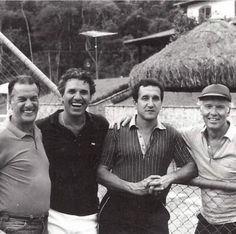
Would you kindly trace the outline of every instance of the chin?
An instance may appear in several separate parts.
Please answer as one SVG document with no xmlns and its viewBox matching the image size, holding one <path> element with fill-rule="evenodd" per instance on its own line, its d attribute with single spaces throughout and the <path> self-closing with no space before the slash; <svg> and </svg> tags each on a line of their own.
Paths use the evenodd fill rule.
<svg viewBox="0 0 236 234">
<path fill-rule="evenodd" d="M 74 117 L 78 116 L 76 117 L 83 116 L 85 113 L 85 111 L 81 112 L 74 112 L 70 113 L 71 115 L 72 116 L 76 116 Z"/>
<path fill-rule="evenodd" d="M 209 124 L 206 126 L 210 129 L 220 129 L 222 127 L 219 125 L 215 125 Z"/>
<path fill-rule="evenodd" d="M 23 121 L 26 122 L 34 122 L 36 118 L 36 115 L 32 116 L 27 116 L 22 118 Z"/>
<path fill-rule="evenodd" d="M 148 117 L 144 118 L 146 121 L 152 121 L 157 119 L 157 117 Z"/>
</svg>

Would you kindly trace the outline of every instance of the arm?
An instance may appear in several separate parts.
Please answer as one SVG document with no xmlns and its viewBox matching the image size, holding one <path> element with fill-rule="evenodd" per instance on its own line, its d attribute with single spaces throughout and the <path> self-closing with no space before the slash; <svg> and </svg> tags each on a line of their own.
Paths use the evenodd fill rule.
<svg viewBox="0 0 236 234">
<path fill-rule="evenodd" d="M 153 179 L 157 179 L 161 177 L 157 175 L 150 176 L 141 181 L 140 181 L 136 183 L 126 181 L 121 179 L 117 176 L 111 172 L 109 171 L 108 167 L 104 165 L 100 165 L 98 168 L 98 175 L 97 173 L 98 178 L 98 182 L 100 183 L 109 189 L 118 191 L 125 192 L 137 195 L 141 195 L 141 196 L 149 193 L 148 185 Z"/>
<path fill-rule="evenodd" d="M 171 173 L 163 176 L 159 179 L 154 180 L 149 183 L 150 190 L 156 191 L 160 191 L 167 188 L 169 186 L 174 183 L 183 183 L 197 176 L 198 173 L 196 165 L 192 160 L 182 167 Z"/>
<path fill-rule="evenodd" d="M 219 181 L 207 179 L 199 176 L 189 181 L 191 182 L 183 183 L 184 184 L 190 185 L 192 186 L 196 186 L 201 188 L 218 189 L 222 190 L 235 192 L 236 190 L 236 182 L 229 181 Z"/>
<path fill-rule="evenodd" d="M 121 127 L 124 127 L 129 124 L 131 120 L 133 115 L 131 115 L 127 114 L 129 115 L 125 115 L 120 118 L 121 119 L 116 120 L 109 125 L 110 130 L 112 128 L 113 128 L 117 127 L 118 131 Z"/>
</svg>

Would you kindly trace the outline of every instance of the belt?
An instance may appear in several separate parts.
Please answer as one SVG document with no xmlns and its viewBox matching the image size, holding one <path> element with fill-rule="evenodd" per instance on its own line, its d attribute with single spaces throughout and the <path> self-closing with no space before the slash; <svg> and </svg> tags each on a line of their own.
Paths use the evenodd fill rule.
<svg viewBox="0 0 236 234">
<path fill-rule="evenodd" d="M 31 215 L 27 216 L 24 216 L 13 214 L 6 212 L 0 212 L 0 220 L 3 221 L 9 221 L 10 219 L 14 219 L 27 222 L 42 222 L 46 221 L 48 217 L 48 213 L 38 216 Z"/>
</svg>

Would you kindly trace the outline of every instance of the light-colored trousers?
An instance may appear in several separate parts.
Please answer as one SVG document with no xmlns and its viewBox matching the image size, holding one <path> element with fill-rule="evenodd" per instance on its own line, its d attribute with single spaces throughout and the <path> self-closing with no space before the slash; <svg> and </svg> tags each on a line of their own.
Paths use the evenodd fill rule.
<svg viewBox="0 0 236 234">
<path fill-rule="evenodd" d="M 48 225 L 48 233 L 51 234 L 96 234 L 98 233 L 97 214 L 94 214 L 86 216 L 82 216 L 70 215 L 63 213 L 51 209 L 49 210 Z"/>
</svg>

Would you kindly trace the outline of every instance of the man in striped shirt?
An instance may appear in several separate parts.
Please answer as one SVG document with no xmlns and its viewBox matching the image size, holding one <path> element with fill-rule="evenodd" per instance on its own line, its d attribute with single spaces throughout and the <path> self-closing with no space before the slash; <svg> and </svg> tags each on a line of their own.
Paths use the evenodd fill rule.
<svg viewBox="0 0 236 234">
<path fill-rule="evenodd" d="M 99 233 L 102 234 L 146 234 L 153 233 L 164 234 L 169 233 L 168 226 L 169 214 L 165 207 L 166 198 L 171 184 L 188 180 L 196 176 L 197 170 L 194 162 L 182 137 L 174 128 L 160 122 L 157 117 L 161 109 L 164 93 L 163 87 L 155 80 L 149 79 L 145 79 L 140 81 L 133 89 L 133 97 L 137 110 L 137 114 L 132 119 L 129 125 L 118 130 L 114 129 L 109 130 L 108 134 L 105 140 L 103 153 L 98 171 L 98 181 L 109 189 L 101 204 Z M 169 174 L 166 174 L 169 165 L 173 159 L 180 169 Z"/>
</svg>

